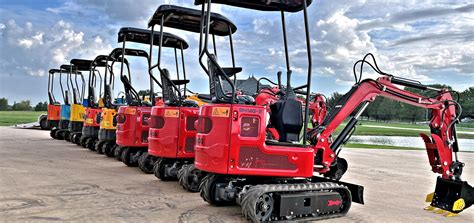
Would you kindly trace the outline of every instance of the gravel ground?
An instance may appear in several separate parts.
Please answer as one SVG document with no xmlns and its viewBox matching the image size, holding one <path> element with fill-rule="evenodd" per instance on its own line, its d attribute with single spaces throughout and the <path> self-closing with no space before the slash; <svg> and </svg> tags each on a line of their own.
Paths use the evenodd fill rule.
<svg viewBox="0 0 474 223">
<path fill-rule="evenodd" d="M 121 163 L 64 141 L 57 141 L 50 138 L 48 131 L 28 130 L 1 127 L 0 132 L 0 221 L 78 221 L 151 222 L 244 222 L 239 207 L 213 207 L 204 202 L 198 194 L 187 193 L 174 182 L 161 182 L 152 175 L 143 174 L 138 168 L 130 168 Z M 474 222 L 474 208 L 465 211 L 458 216 L 450 218 L 423 210 L 425 195 L 433 190 L 437 175 L 430 172 L 426 153 L 422 151 L 347 149 L 340 155 L 348 160 L 350 167 L 343 180 L 365 186 L 365 205 L 354 204 L 346 217 L 325 221 L 333 222 Z M 474 153 L 460 153 L 460 159 L 466 163 L 464 178 L 474 185 Z"/>
</svg>

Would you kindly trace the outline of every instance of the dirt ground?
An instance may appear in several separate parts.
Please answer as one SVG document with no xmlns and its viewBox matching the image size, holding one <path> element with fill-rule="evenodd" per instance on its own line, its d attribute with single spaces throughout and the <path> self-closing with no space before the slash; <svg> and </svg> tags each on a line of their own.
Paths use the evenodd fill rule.
<svg viewBox="0 0 474 223">
<path fill-rule="evenodd" d="M 73 221 L 158 222 L 244 222 L 238 206 L 230 207 L 214 207 L 204 202 L 199 195 L 186 192 L 174 182 L 161 182 L 152 175 L 143 174 L 138 168 L 130 168 L 121 163 L 64 141 L 57 141 L 50 138 L 49 131 L 25 130 L 2 127 L 0 131 L 0 221 Z M 348 160 L 350 167 L 343 180 L 365 186 L 365 205 L 354 204 L 346 217 L 330 220 L 326 222 L 474 222 L 474 208 L 465 211 L 458 216 L 450 218 L 423 210 L 425 195 L 434 189 L 436 175 L 431 173 L 425 151 L 346 149 L 340 155 Z M 460 159 L 466 163 L 464 178 L 474 185 L 474 153 L 460 153 Z"/>
</svg>

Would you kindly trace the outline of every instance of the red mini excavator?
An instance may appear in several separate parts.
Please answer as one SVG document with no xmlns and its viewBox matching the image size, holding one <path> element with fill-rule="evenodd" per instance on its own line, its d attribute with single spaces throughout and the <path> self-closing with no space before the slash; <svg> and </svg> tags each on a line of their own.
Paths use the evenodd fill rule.
<svg viewBox="0 0 474 223">
<path fill-rule="evenodd" d="M 432 115 L 430 123 L 431 132 L 430 136 L 422 134 L 432 171 L 439 174 L 434 193 L 427 197 L 432 203 L 427 209 L 439 208 L 448 215 L 455 215 L 474 204 L 474 189 L 465 181 L 460 180 L 464 164 L 458 160 L 458 141 L 456 135 L 456 124 L 461 113 L 461 108 L 458 102 L 452 98 L 450 90 L 431 88 L 418 82 L 398 77 L 382 72 L 375 62 L 370 63 L 366 60 L 369 55 L 355 64 L 361 67 L 360 77 L 356 78 L 356 85 L 342 98 L 321 123 L 308 130 L 309 106 L 303 107 L 290 83 L 291 77 L 288 49 L 286 42 L 285 13 L 304 12 L 304 21 L 306 48 L 308 63 L 305 104 L 310 105 L 311 73 L 311 51 L 307 8 L 312 0 L 196 0 L 195 4 L 202 5 L 202 14 L 208 18 L 201 20 L 201 32 L 200 62 L 210 79 L 210 93 L 214 103 L 201 106 L 196 126 L 197 130 L 195 150 L 195 167 L 207 173 L 200 185 L 201 198 L 214 205 L 240 204 L 244 217 L 254 222 L 265 221 L 310 221 L 345 216 L 353 202 L 363 204 L 363 186 L 339 181 L 347 169 L 347 162 L 339 156 L 342 144 L 348 140 L 361 114 L 378 95 L 430 110 Z M 277 11 L 281 13 L 287 73 L 287 81 L 284 95 L 270 105 L 270 122 L 278 133 L 278 140 L 268 140 L 267 133 L 268 113 L 265 106 L 241 104 L 237 98 L 235 86 L 208 48 L 211 5 L 215 3 L 263 11 Z M 368 79 L 362 81 L 362 67 L 369 65 L 382 76 L 376 80 Z M 395 86 L 398 85 L 437 92 L 435 97 L 427 97 L 415 94 Z M 357 109 L 356 113 L 338 136 L 333 139 L 334 130 Z M 226 92 L 221 83 L 226 81 L 231 87 L 231 92 Z M 300 144 L 301 129 L 304 138 Z M 207 58 L 207 63 L 202 62 Z"/>
</svg>

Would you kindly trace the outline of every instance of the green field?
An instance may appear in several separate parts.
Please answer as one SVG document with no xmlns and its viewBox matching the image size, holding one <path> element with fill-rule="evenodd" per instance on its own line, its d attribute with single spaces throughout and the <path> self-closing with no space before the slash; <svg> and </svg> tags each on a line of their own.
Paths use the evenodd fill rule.
<svg viewBox="0 0 474 223">
<path fill-rule="evenodd" d="M 360 121 L 358 124 L 354 135 L 392 136 L 407 136 L 418 137 L 420 131 L 427 133 L 429 133 L 429 128 L 427 124 L 394 123 L 389 123 L 370 121 Z M 47 112 L 23 111 L 0 111 L 0 126 L 10 126 L 18 124 L 33 122 L 37 121 L 38 116 Z M 421 148 L 412 148 L 392 146 L 382 145 L 373 145 L 349 143 L 344 147 L 353 148 L 384 149 L 416 150 Z M 474 123 L 463 123 L 458 126 L 458 131 L 469 132 L 474 132 Z M 466 134 L 458 133 L 458 138 L 474 139 L 474 134 Z M 345 127 L 345 123 L 336 130 L 336 135 Z M 401 129 L 395 129 L 397 128 L 403 128 Z"/>
<path fill-rule="evenodd" d="M 360 121 L 357 126 L 354 135 L 363 135 L 386 136 L 410 136 L 415 137 L 419 136 L 419 133 L 422 132 L 429 133 L 429 128 L 427 124 L 423 125 L 404 123 L 389 123 L 370 121 Z M 474 129 L 469 127 L 473 123 L 464 123 L 459 125 L 458 131 L 470 132 L 474 132 Z M 458 138 L 470 139 L 474 139 L 474 134 L 468 134 L 458 133 Z M 344 128 L 345 124 L 342 124 L 336 131 L 336 136 Z M 384 128 L 385 127 L 391 127 L 402 128 L 404 129 Z"/>
<path fill-rule="evenodd" d="M 41 112 L 33 111 L 0 111 L 0 126 L 11 126 L 17 124 L 28 123 L 37 121 L 39 115 L 48 113 L 45 111 L 39 111 Z"/>
<path fill-rule="evenodd" d="M 343 146 L 346 148 L 355 148 L 374 149 L 380 149 L 399 150 L 424 150 L 423 148 L 405 147 L 394 146 L 384 145 L 379 145 L 365 144 L 351 143 L 347 143 L 347 144 Z"/>
</svg>

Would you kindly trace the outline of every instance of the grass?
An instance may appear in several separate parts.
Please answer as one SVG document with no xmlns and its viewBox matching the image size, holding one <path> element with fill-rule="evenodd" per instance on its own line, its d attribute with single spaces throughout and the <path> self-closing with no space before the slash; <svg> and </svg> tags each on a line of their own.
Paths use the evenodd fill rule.
<svg viewBox="0 0 474 223">
<path fill-rule="evenodd" d="M 352 148 L 369 149 L 376 149 L 395 150 L 425 150 L 424 148 L 408 147 L 393 146 L 385 145 L 378 145 L 366 144 L 352 143 L 348 143 L 343 147 L 348 149 Z M 473 151 L 461 151 L 459 152 L 474 153 Z"/>
<path fill-rule="evenodd" d="M 458 125 L 459 129 L 470 129 L 472 131 L 474 128 L 474 123 L 461 123 L 459 124 Z"/>
<path fill-rule="evenodd" d="M 0 126 L 11 126 L 17 124 L 28 123 L 37 121 L 39 115 L 48 113 L 45 111 L 39 111 L 41 112 L 33 111 L 0 111 Z"/>
<path fill-rule="evenodd" d="M 386 136 L 403 136 L 418 137 L 420 132 L 428 133 L 429 135 L 430 131 L 428 125 L 421 125 L 405 123 L 388 123 L 369 121 L 360 121 L 356 127 L 356 132 L 355 130 L 354 135 L 363 135 Z M 458 133 L 458 138 L 469 139 L 474 139 L 474 134 L 466 134 Z M 458 131 L 474 132 L 474 129 L 464 128 L 460 128 Z M 345 126 L 345 123 L 336 130 L 335 134 L 337 135 Z M 393 127 L 408 128 L 406 129 L 398 129 L 382 128 L 384 127 Z M 381 127 L 373 127 L 375 126 L 383 126 Z"/>
<path fill-rule="evenodd" d="M 384 145 L 379 145 L 365 144 L 349 143 L 344 146 L 346 148 L 355 148 L 374 149 L 380 149 L 399 150 L 424 150 L 423 148 L 407 147 L 392 146 Z"/>
</svg>

